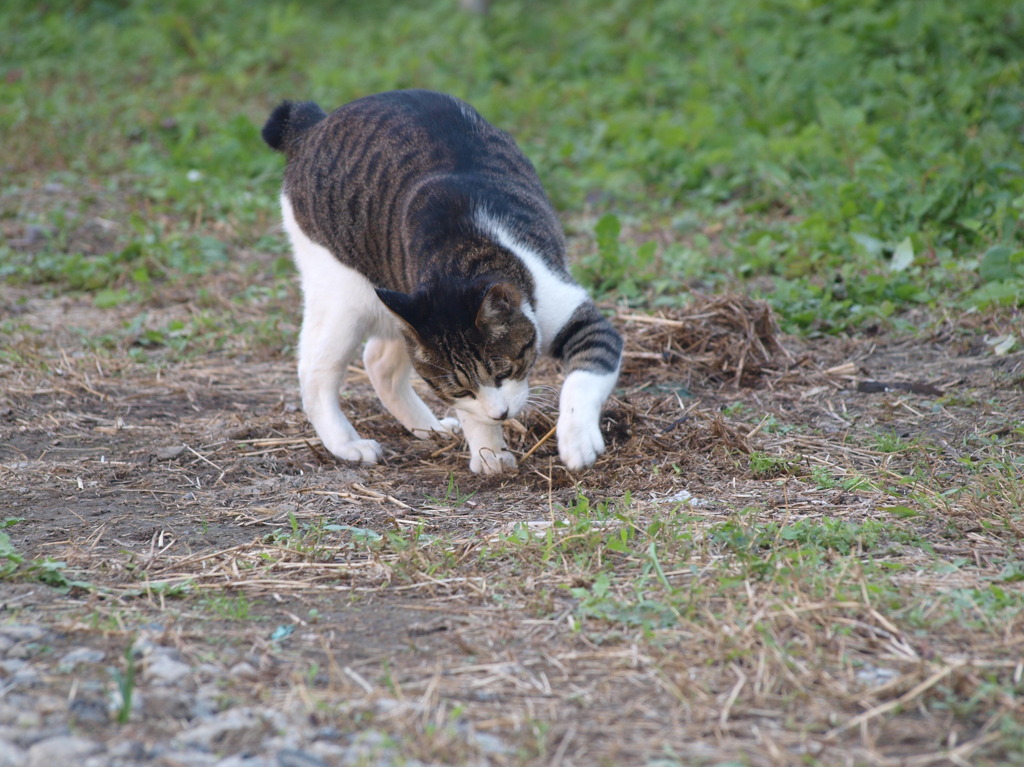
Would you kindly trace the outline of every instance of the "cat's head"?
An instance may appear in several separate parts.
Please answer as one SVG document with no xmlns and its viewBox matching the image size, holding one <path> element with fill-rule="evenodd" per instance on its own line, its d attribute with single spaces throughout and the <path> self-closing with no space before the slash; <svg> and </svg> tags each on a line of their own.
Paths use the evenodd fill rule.
<svg viewBox="0 0 1024 767">
<path fill-rule="evenodd" d="M 500 421 L 517 415 L 525 406 L 529 391 L 527 377 L 536 360 L 539 340 L 536 325 L 527 312 L 522 292 L 511 283 L 467 282 L 456 279 L 422 288 L 411 295 L 378 288 L 377 294 L 385 305 L 400 321 L 415 369 L 441 399 L 480 420 Z"/>
</svg>

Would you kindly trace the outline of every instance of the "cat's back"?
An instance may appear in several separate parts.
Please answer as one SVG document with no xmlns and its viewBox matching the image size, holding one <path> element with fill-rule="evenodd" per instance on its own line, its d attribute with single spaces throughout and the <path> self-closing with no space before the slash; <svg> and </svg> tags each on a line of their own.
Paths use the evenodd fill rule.
<svg viewBox="0 0 1024 767">
<path fill-rule="evenodd" d="M 450 95 L 424 90 L 399 90 L 364 97 L 339 107 L 305 134 L 294 152 L 289 153 L 289 165 L 294 177 L 318 177 L 326 181 L 343 178 L 377 182 L 386 170 L 394 178 L 414 179 L 425 174 L 450 173 L 516 173 L 525 161 L 511 137 L 484 120 L 472 106 Z"/>
</svg>

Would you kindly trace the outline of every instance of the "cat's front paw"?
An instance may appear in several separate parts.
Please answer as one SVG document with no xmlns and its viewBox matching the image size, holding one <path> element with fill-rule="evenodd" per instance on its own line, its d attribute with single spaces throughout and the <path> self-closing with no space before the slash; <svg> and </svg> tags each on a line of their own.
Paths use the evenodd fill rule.
<svg viewBox="0 0 1024 767">
<path fill-rule="evenodd" d="M 451 438 L 459 436 L 461 432 L 461 428 L 456 418 L 443 418 L 438 421 L 438 425 L 432 428 L 415 428 L 411 429 L 412 434 L 418 439 L 429 440 L 436 438 Z"/>
<path fill-rule="evenodd" d="M 495 451 L 488 448 L 483 448 L 471 455 L 470 468 L 473 473 L 488 475 L 499 474 L 516 469 L 516 461 L 514 456 L 506 450 Z"/>
<path fill-rule="evenodd" d="M 580 422 L 569 417 L 564 416 L 559 418 L 557 429 L 559 454 L 562 462 L 571 471 L 576 471 L 584 469 L 594 464 L 598 456 L 604 453 L 605 446 L 598 422 L 594 421 Z"/>
<path fill-rule="evenodd" d="M 380 460 L 383 454 L 382 448 L 377 441 L 369 439 L 359 439 L 333 445 L 324 444 L 328 450 L 339 459 L 367 464 L 375 464 Z"/>
<path fill-rule="evenodd" d="M 455 437 L 461 433 L 461 427 L 457 418 L 451 417 L 448 417 L 440 419 L 440 423 L 443 428 L 441 432 L 443 435 Z"/>
</svg>

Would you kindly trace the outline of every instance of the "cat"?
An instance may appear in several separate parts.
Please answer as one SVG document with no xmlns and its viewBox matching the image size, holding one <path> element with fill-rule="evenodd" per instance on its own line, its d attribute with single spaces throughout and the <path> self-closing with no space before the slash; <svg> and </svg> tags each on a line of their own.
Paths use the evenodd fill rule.
<svg viewBox="0 0 1024 767">
<path fill-rule="evenodd" d="M 560 393 L 556 434 L 560 459 L 573 472 L 592 465 L 605 448 L 599 425 L 600 412 L 619 376 L 623 339 L 569 274 L 562 227 L 533 167 L 508 134 L 492 126 L 468 103 L 449 95 L 423 90 L 400 90 L 368 96 L 344 105 L 328 116 L 315 102 L 283 102 L 272 112 L 261 133 L 268 146 L 287 155 L 281 201 L 283 221 L 299 272 L 304 299 L 298 369 L 303 408 L 326 449 L 340 459 L 373 464 L 383 457 L 378 442 L 360 437 L 339 407 L 339 393 L 347 366 L 365 338 L 364 368 L 384 406 L 416 437 L 462 432 L 469 446 L 471 472 L 494 475 L 517 468 L 504 440 L 503 422 L 524 410 L 530 392 L 527 377 L 540 353 L 560 359 L 567 374 Z M 457 418 L 437 419 L 410 385 L 414 369 L 441 401 L 453 407 Z"/>
</svg>

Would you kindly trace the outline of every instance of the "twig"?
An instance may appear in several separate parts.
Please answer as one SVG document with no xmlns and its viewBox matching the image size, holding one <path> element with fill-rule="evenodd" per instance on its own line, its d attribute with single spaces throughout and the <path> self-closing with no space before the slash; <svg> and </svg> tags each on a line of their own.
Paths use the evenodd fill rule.
<svg viewBox="0 0 1024 767">
<path fill-rule="evenodd" d="M 360 674 L 348 666 L 343 667 L 343 673 L 359 686 L 366 694 L 373 694 L 373 687 Z"/>
<path fill-rule="evenodd" d="M 203 461 L 210 465 L 222 473 L 226 471 L 225 469 L 210 460 L 201 454 L 191 447 L 185 444 L 185 448 L 192 453 L 197 457 Z"/>
<path fill-rule="evenodd" d="M 724 704 L 719 717 L 719 726 L 725 729 L 731 709 L 749 678 L 734 664 L 733 670 L 737 677 L 737 681 L 731 690 Z"/>
<path fill-rule="evenodd" d="M 524 461 L 535 453 L 549 438 L 555 434 L 557 428 L 557 424 L 555 425 L 543 436 L 537 442 L 528 452 L 523 455 L 521 460 Z"/>
<path fill-rule="evenodd" d="M 769 414 L 764 416 L 762 420 L 750 431 L 745 435 L 745 439 L 749 439 L 756 435 L 765 425 L 771 419 L 771 414 Z"/>
<path fill-rule="evenodd" d="M 551 767 L 558 767 L 563 764 L 563 760 L 568 747 L 576 735 L 577 728 L 575 723 L 571 723 L 562 738 L 550 763 Z"/>
</svg>

